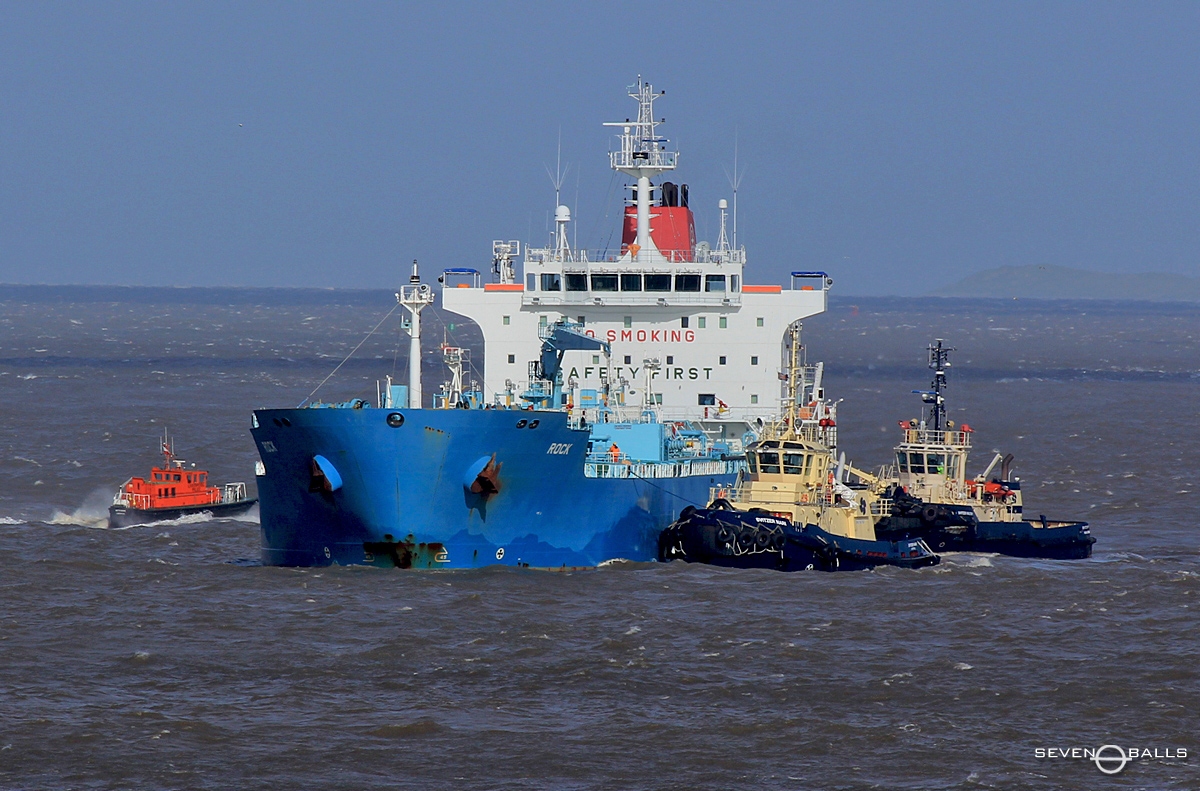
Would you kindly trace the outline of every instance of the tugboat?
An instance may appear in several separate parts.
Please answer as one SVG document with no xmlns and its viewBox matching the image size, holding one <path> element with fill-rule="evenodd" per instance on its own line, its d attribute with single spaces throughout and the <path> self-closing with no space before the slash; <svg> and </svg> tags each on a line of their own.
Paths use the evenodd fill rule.
<svg viewBox="0 0 1200 791">
<path fill-rule="evenodd" d="M 185 462 L 175 456 L 173 442 L 164 432 L 160 449 L 165 457 L 162 466 L 153 467 L 146 478 L 132 477 L 122 485 L 109 509 L 109 528 L 115 528 L 179 518 L 188 514 L 208 513 L 215 517 L 225 517 L 243 514 L 257 503 L 257 498 L 248 498 L 245 482 L 228 483 L 223 486 L 208 486 L 208 471 L 185 467 Z"/>
<path fill-rule="evenodd" d="M 746 446 L 746 468 L 733 488 L 713 488 L 708 508 L 685 507 L 677 520 L 659 535 L 659 561 L 682 560 L 737 568 L 770 568 L 783 571 L 804 570 L 861 570 L 883 565 L 917 568 L 939 564 L 940 559 L 919 536 L 893 538 L 878 536 L 874 523 L 890 511 L 891 502 L 881 497 L 877 486 L 846 485 L 847 471 L 844 459 L 835 466 L 833 460 L 837 442 L 836 404 L 826 402 L 821 385 L 823 365 L 808 366 L 801 361 L 800 325 L 790 327 L 790 360 L 784 418 L 763 428 L 763 438 Z"/>
<path fill-rule="evenodd" d="M 1095 540 L 1086 521 L 1050 521 L 1042 514 L 1036 521 L 1025 518 L 1020 480 L 1011 474 L 1013 455 L 996 454 L 986 470 L 969 480 L 965 472 L 973 431 L 968 424 L 957 425 L 946 417 L 945 396 L 950 349 L 939 338 L 928 347 L 930 368 L 935 371 L 931 390 L 914 390 L 931 409 L 928 419 L 900 421 L 904 440 L 895 447 L 896 466 L 876 479 L 861 473 L 859 477 L 877 485 L 890 483 L 891 513 L 875 526 L 879 536 L 894 540 L 921 538 L 937 551 L 989 552 L 1015 556 L 1060 559 L 1081 559 L 1090 557 Z M 999 464 L 999 476 L 991 476 Z"/>
</svg>

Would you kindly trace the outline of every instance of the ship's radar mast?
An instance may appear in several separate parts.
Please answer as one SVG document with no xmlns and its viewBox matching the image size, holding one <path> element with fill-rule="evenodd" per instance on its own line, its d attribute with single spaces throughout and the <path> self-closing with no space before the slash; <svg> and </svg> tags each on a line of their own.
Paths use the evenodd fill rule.
<svg viewBox="0 0 1200 791">
<path fill-rule="evenodd" d="M 637 179 L 637 247 L 632 259 L 641 262 L 647 261 L 651 247 L 650 228 L 650 179 L 676 167 L 677 153 L 666 149 L 667 138 L 657 136 L 656 127 L 661 122 L 654 119 L 653 102 L 666 91 L 655 93 L 650 83 L 643 81 L 639 74 L 637 84 L 629 86 L 629 96 L 639 102 L 637 121 L 605 123 L 605 126 L 621 127 L 620 150 L 610 152 L 610 164 L 613 169 Z"/>
<path fill-rule="evenodd" d="M 928 345 L 928 367 L 935 372 L 932 384 L 932 390 L 926 391 L 912 391 L 921 395 L 924 402 L 931 405 L 931 427 L 933 431 L 941 431 L 946 424 L 946 411 L 943 390 L 947 387 L 946 369 L 950 367 L 949 353 L 957 349 L 943 346 L 943 339 L 935 339 L 935 343 Z"/>
<path fill-rule="evenodd" d="M 434 293 L 428 284 L 421 283 L 417 263 L 414 259 L 408 285 L 402 286 L 400 291 L 395 294 L 398 302 L 408 310 L 411 316 L 409 330 L 410 338 L 409 373 L 409 408 L 421 409 L 422 404 L 421 371 L 420 312 L 434 301 Z"/>
</svg>

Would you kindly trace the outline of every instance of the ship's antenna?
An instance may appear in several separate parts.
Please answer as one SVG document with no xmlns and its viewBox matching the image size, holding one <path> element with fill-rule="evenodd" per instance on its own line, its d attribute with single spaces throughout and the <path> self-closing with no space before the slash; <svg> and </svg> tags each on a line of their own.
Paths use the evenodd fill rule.
<svg viewBox="0 0 1200 791">
<path fill-rule="evenodd" d="M 735 148 L 733 168 L 732 174 L 726 167 L 725 171 L 733 192 L 733 208 L 732 212 L 733 226 L 733 247 L 737 250 L 737 219 L 738 215 L 737 208 L 738 203 L 737 196 L 741 180 L 744 175 L 744 171 L 739 171 L 738 160 L 738 131 L 735 126 Z"/>
</svg>

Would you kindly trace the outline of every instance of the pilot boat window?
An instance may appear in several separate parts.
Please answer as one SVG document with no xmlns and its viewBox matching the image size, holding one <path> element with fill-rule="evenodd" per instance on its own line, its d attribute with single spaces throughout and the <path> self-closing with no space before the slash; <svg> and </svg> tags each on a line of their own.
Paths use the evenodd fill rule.
<svg viewBox="0 0 1200 791">
<path fill-rule="evenodd" d="M 784 452 L 783 456 L 784 462 L 784 474 L 799 475 L 803 473 L 805 454 Z"/>
<path fill-rule="evenodd" d="M 621 291 L 631 291 L 638 292 L 642 291 L 642 275 L 638 274 L 621 274 L 620 279 Z"/>
<path fill-rule="evenodd" d="M 724 292 L 726 289 L 726 279 L 724 275 L 705 275 L 705 292 Z"/>
<path fill-rule="evenodd" d="M 908 473 L 907 453 L 903 451 L 899 451 L 896 455 L 898 464 L 898 471 L 901 473 Z"/>
<path fill-rule="evenodd" d="M 750 473 L 758 473 L 757 455 L 754 453 L 747 453 L 747 463 Z"/>
<path fill-rule="evenodd" d="M 759 455 L 762 473 L 773 473 L 777 474 L 780 472 L 779 457 L 778 452 L 760 452 Z"/>
<path fill-rule="evenodd" d="M 597 291 L 614 292 L 618 290 L 618 275 L 600 275 L 596 274 L 591 276 L 592 291 Z"/>
<path fill-rule="evenodd" d="M 910 461 L 910 472 L 923 474 L 925 471 L 924 454 L 915 452 L 909 453 Z"/>
<path fill-rule="evenodd" d="M 945 474 L 945 454 L 939 454 L 931 453 L 927 455 L 926 471 L 931 474 Z"/>
<path fill-rule="evenodd" d="M 587 275 L 581 274 L 566 274 L 566 291 L 587 291 L 588 287 L 587 279 Z"/>
<path fill-rule="evenodd" d="M 700 292 L 700 275 L 675 275 L 675 290 L 678 292 Z"/>
<path fill-rule="evenodd" d="M 562 291 L 561 275 L 557 273 L 543 273 L 541 276 L 541 291 Z"/>
<path fill-rule="evenodd" d="M 671 275 L 667 274 L 647 274 L 644 278 L 645 291 L 652 292 L 667 292 L 671 291 Z"/>
</svg>

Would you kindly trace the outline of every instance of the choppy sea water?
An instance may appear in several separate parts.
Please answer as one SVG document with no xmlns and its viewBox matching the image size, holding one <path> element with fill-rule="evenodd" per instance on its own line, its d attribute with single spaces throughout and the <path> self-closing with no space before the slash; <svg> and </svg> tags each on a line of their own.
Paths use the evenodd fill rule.
<svg viewBox="0 0 1200 791">
<path fill-rule="evenodd" d="M 259 534 L 254 520 L 184 520 L 119 530 L 103 529 L 104 510 L 120 482 L 150 466 L 164 425 L 174 434 L 180 455 L 209 469 L 213 481 L 252 480 L 251 408 L 298 404 L 391 307 L 388 293 L 147 291 L 1 288 L 0 304 L 0 788 L 369 788 L 1192 789 L 1200 787 L 1200 694 L 1196 634 L 1200 565 L 1196 476 L 1200 473 L 1200 319 L 1194 307 L 1092 303 L 834 300 L 829 313 L 805 322 L 810 358 L 827 361 L 827 392 L 840 398 L 841 445 L 860 467 L 886 462 L 900 419 L 917 415 L 915 390 L 927 385 L 923 346 L 935 336 L 958 348 L 951 371 L 951 415 L 977 428 L 973 467 L 986 466 L 993 448 L 1015 453 L 1029 513 L 1089 519 L 1099 543 L 1088 561 L 1034 561 L 992 556 L 950 554 L 939 568 L 826 575 L 724 570 L 681 564 L 623 564 L 571 575 L 508 570 L 411 573 L 360 568 L 280 569 L 257 566 Z M 318 394 L 328 400 L 374 395 L 376 378 L 407 366 L 394 316 Z M 1109 776 L 1085 759 L 1037 757 L 1040 750 L 1107 746 L 1160 751 Z M 453 316 L 433 314 L 425 332 L 474 344 L 478 337 Z M 442 378 L 435 354 L 425 360 L 426 380 Z"/>
</svg>

